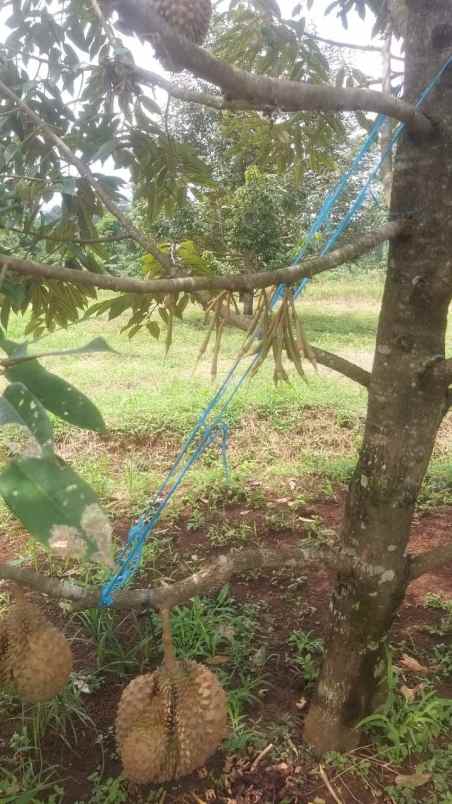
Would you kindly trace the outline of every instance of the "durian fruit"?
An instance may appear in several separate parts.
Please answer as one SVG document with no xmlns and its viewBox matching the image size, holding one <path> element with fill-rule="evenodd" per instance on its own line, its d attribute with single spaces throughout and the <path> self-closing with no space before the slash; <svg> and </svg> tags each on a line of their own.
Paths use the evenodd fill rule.
<svg viewBox="0 0 452 804">
<path fill-rule="evenodd" d="M 160 783 L 184 776 L 201 767 L 216 750 L 228 732 L 228 722 L 225 693 L 216 676 L 206 666 L 190 661 L 175 661 L 169 625 L 169 613 L 165 611 L 162 615 L 164 634 L 164 662 L 161 668 L 152 673 L 138 676 L 124 690 L 120 700 L 116 722 L 116 735 L 118 747 L 126 777 L 137 783 Z"/>
<path fill-rule="evenodd" d="M 184 36 L 194 43 L 200 45 L 205 39 L 209 28 L 212 12 L 211 0 L 152 0 L 152 5 L 162 18 L 179 34 Z M 108 14 L 114 9 L 119 17 L 117 27 L 127 34 L 134 33 L 152 44 L 158 57 L 165 68 L 175 73 L 184 68 L 178 65 L 173 54 L 169 54 L 158 33 L 150 33 L 146 31 L 138 30 L 135 21 L 127 13 L 127 5 L 120 0 L 103 0 L 104 11 Z"/>
<path fill-rule="evenodd" d="M 196 44 L 200 44 L 205 40 L 209 27 L 212 11 L 211 0 L 152 0 L 156 10 L 174 30 Z"/>
<path fill-rule="evenodd" d="M 26 600 L 22 594 L 18 594 L 15 601 L 10 607 L 6 615 L 0 623 L 0 681 L 3 686 L 10 687 L 24 702 L 35 703 L 48 701 L 62 691 L 69 678 L 72 668 L 72 654 L 69 644 L 63 634 L 48 621 L 41 610 Z"/>
</svg>

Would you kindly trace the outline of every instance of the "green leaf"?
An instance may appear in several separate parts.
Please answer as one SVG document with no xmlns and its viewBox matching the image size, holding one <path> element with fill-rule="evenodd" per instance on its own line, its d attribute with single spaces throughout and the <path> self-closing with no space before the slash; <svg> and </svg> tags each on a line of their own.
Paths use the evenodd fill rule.
<svg viewBox="0 0 452 804">
<path fill-rule="evenodd" d="M 34 355 L 28 355 L 18 356 L 16 352 L 9 360 L 13 361 L 17 359 L 16 365 L 45 357 L 54 356 L 63 356 L 75 354 L 87 354 L 92 353 L 107 352 L 115 354 L 121 354 L 111 347 L 110 347 L 103 337 L 99 336 L 84 346 L 78 348 L 63 350 L 53 350 L 48 352 L 38 353 Z"/>
<path fill-rule="evenodd" d="M 114 139 L 109 139 L 101 145 L 92 157 L 92 161 L 105 161 L 113 152 L 117 144 Z"/>
<path fill-rule="evenodd" d="M 23 383 L 42 404 L 47 409 L 63 420 L 79 427 L 101 432 L 105 430 L 105 424 L 101 414 L 95 405 L 81 392 L 72 385 L 53 373 L 49 372 L 39 364 L 37 359 L 8 368 L 5 375 L 9 381 Z"/>
<path fill-rule="evenodd" d="M 45 451 L 53 452 L 53 430 L 45 409 L 36 397 L 21 383 L 13 383 L 8 386 L 0 400 L 0 425 L 14 423 L 27 428 L 32 434 Z"/>
<path fill-rule="evenodd" d="M 146 323 L 146 327 L 148 331 L 152 337 L 158 339 L 160 334 L 160 328 L 158 323 L 154 321 L 150 321 Z"/>
<path fill-rule="evenodd" d="M 46 544 L 58 535 L 58 528 L 75 528 L 72 536 L 82 538 L 93 551 L 97 547 L 91 538 L 85 533 L 82 522 L 88 506 L 93 504 L 97 505 L 97 498 L 91 487 L 57 456 L 38 459 L 28 458 L 12 461 L 0 475 L 0 492 L 8 506 L 20 520 L 30 533 L 41 542 Z"/>
</svg>

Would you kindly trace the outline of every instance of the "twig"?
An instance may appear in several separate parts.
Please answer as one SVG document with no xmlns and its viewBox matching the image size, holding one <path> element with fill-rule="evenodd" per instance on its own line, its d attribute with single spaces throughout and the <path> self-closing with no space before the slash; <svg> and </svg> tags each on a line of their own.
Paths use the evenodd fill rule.
<svg viewBox="0 0 452 804">
<path fill-rule="evenodd" d="M 253 772 L 254 772 L 261 761 L 273 748 L 273 743 L 269 743 L 258 755 L 252 764 L 250 769 L 252 773 Z"/>
<path fill-rule="evenodd" d="M 320 763 L 319 768 L 319 774 L 328 790 L 328 791 L 333 798 L 337 804 L 344 804 L 343 800 L 341 799 L 335 791 L 330 782 L 323 766 Z"/>
</svg>

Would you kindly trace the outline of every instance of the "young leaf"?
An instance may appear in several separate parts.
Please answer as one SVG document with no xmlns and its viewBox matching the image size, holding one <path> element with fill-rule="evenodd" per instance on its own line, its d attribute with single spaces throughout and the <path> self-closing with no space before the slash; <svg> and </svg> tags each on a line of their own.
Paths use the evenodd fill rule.
<svg viewBox="0 0 452 804">
<path fill-rule="evenodd" d="M 99 507 L 94 490 L 57 456 L 39 458 L 30 458 L 15 460 L 0 474 L 0 492 L 10 508 L 34 537 L 44 544 L 58 548 L 63 542 L 67 546 L 67 554 L 87 554 L 111 564 L 111 529 L 107 519 Z"/>
</svg>

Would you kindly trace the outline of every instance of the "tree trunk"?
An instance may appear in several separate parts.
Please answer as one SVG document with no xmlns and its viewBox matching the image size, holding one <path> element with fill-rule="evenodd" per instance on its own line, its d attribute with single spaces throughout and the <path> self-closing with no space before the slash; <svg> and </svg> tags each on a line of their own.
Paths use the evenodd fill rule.
<svg viewBox="0 0 452 804">
<path fill-rule="evenodd" d="M 444 355 L 447 312 L 452 290 L 452 69 L 447 72 L 422 109 L 440 124 L 431 140 L 414 142 L 405 135 L 396 159 L 392 195 L 392 214 L 398 216 L 416 211 L 411 234 L 391 244 L 368 403 L 366 427 L 360 455 L 349 490 L 341 536 L 344 543 L 367 563 L 367 575 L 350 574 L 338 576 L 331 603 L 331 631 L 318 688 L 305 725 L 305 737 L 317 753 L 348 750 L 359 742 L 358 722 L 376 707 L 379 684 L 384 674 L 384 650 L 386 637 L 408 586 L 405 555 L 416 499 L 429 462 L 439 426 L 447 409 L 447 382 L 433 381 L 429 368 Z M 417 96 L 452 52 L 452 0 L 408 0 L 406 51 L 406 94 L 411 101 Z"/>
<path fill-rule="evenodd" d="M 392 75 L 392 62 L 391 58 L 392 38 L 392 32 L 389 24 L 383 41 L 382 60 L 382 92 L 390 94 L 392 90 L 392 85 L 391 81 Z M 385 204 L 389 209 L 391 198 L 392 176 L 392 155 L 390 154 L 382 164 L 381 170 L 381 174 L 383 182 L 383 192 Z M 381 131 L 380 146 L 382 154 L 386 153 L 389 147 L 393 129 L 393 123 L 389 118 Z"/>
</svg>

